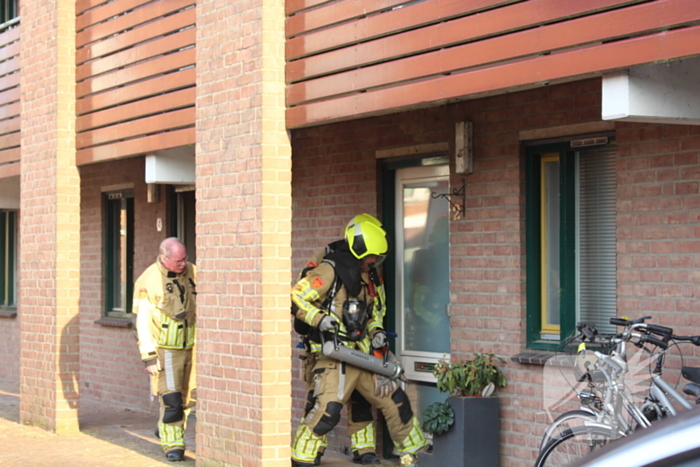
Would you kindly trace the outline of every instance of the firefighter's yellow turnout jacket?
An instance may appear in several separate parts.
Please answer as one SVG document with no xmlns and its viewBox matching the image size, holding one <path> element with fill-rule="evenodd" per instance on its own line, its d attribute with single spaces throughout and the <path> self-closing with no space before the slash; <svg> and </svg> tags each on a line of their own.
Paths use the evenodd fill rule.
<svg viewBox="0 0 700 467">
<path fill-rule="evenodd" d="M 136 315 L 136 331 L 141 359 L 146 362 L 156 357 L 156 351 L 158 347 L 169 349 L 191 349 L 195 343 L 196 333 L 196 265 L 188 263 L 184 273 L 176 274 L 168 270 L 157 260 L 138 279 L 134 286 L 133 310 Z"/>
<path fill-rule="evenodd" d="M 366 325 L 366 338 L 358 342 L 344 342 L 348 346 L 357 348 L 365 353 L 369 352 L 372 338 L 378 331 L 382 330 L 385 311 L 385 295 L 383 285 L 375 288 L 371 281 L 367 272 L 362 272 L 362 280 L 364 284 L 358 297 L 349 297 L 345 287 L 340 287 L 329 306 L 327 310 L 322 309 L 323 300 L 334 290 L 336 274 L 332 263 L 324 261 L 310 271 L 294 285 L 291 295 L 292 300 L 297 306 L 296 317 L 313 327 L 317 327 L 325 313 L 333 313 L 339 321 L 341 334 L 345 333 L 342 311 L 344 302 L 350 298 L 356 298 L 368 304 L 369 320 Z M 312 343 L 312 351 L 320 351 L 320 343 Z"/>
</svg>

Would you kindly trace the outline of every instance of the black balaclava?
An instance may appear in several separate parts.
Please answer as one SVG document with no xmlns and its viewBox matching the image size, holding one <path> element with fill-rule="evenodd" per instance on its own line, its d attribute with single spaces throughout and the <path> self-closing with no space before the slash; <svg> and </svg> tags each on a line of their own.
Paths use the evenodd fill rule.
<svg viewBox="0 0 700 467">
<path fill-rule="evenodd" d="M 326 247 L 326 254 L 330 254 L 339 249 L 344 245 L 347 243 L 344 239 L 340 239 L 328 244 Z"/>
<path fill-rule="evenodd" d="M 336 247 L 338 248 L 324 257 L 335 263 L 335 272 L 347 289 L 349 297 L 358 297 L 362 289 L 361 270 L 361 264 L 362 260 L 357 259 L 350 251 L 345 241 Z"/>
</svg>

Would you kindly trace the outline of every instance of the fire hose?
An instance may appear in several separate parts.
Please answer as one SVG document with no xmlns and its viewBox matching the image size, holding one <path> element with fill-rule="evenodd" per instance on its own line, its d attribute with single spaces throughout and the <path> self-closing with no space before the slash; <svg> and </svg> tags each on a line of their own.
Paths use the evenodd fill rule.
<svg viewBox="0 0 700 467">
<path fill-rule="evenodd" d="M 389 360 L 390 351 L 387 348 L 384 354 L 384 358 L 375 357 L 374 355 L 367 354 L 343 345 L 339 342 L 337 329 L 332 340 L 325 341 L 321 333 L 322 353 L 326 356 L 344 362 L 371 372 L 383 375 L 395 380 L 401 376 L 403 369 L 399 363 Z"/>
</svg>

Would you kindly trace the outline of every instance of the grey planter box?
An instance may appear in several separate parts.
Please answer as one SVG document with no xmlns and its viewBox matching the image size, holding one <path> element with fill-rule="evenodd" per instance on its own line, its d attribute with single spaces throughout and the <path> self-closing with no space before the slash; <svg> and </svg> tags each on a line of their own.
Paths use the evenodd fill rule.
<svg viewBox="0 0 700 467">
<path fill-rule="evenodd" d="M 455 422 L 448 432 L 438 436 L 434 436 L 432 453 L 419 453 L 418 460 L 418 466 L 423 467 L 499 467 L 500 426 L 498 397 L 450 397 L 448 401 L 455 414 Z"/>
</svg>

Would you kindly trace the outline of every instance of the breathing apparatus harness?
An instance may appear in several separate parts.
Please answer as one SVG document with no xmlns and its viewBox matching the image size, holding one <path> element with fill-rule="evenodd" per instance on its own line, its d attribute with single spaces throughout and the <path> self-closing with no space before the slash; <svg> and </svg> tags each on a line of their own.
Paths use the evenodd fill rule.
<svg viewBox="0 0 700 467">
<path fill-rule="evenodd" d="M 343 303 L 341 316 L 345 331 L 336 328 L 336 332 L 325 332 L 325 336 L 316 328 L 295 317 L 294 322 L 294 329 L 300 335 L 307 350 L 311 351 L 311 341 L 319 343 L 330 340 L 338 339 L 344 342 L 360 342 L 365 336 L 365 327 L 371 316 L 368 305 L 364 300 L 354 299 L 348 299 Z M 335 261 L 327 258 L 322 261 L 330 264 L 336 272 L 334 280 L 325 299 L 319 308 L 331 312 L 336 295 L 344 283 L 337 273 Z M 312 268 L 308 268 L 301 272 L 303 277 Z M 291 313 L 295 314 L 297 305 L 293 305 Z"/>
<path fill-rule="evenodd" d="M 345 286 L 348 297 L 360 297 L 364 284 L 360 268 L 361 258 L 357 258 L 346 240 L 340 240 L 329 244 L 326 248 L 326 254 L 322 262 L 328 263 L 333 269 L 335 273 L 335 278 L 324 301 L 319 307 L 323 310 L 333 312 L 334 300 L 341 287 Z M 345 331 L 340 337 L 343 341 L 360 342 L 365 336 L 365 326 L 372 316 L 366 300 L 356 299 L 348 299 L 343 303 L 340 315 Z M 294 317 L 294 330 L 302 336 L 302 340 L 307 349 L 310 349 L 309 341 L 321 343 L 318 329 L 295 317 L 298 309 L 294 303 L 291 310 Z M 375 287 L 379 286 L 380 282 L 376 270 L 370 269 L 370 280 L 367 286 L 369 295 L 376 298 Z M 313 265 L 302 270 L 301 277 L 305 277 L 311 269 L 315 269 Z"/>
<path fill-rule="evenodd" d="M 371 318 L 366 302 L 359 300 L 347 300 L 343 305 L 342 321 L 346 331 L 342 332 L 338 323 L 335 330 L 322 333 L 315 327 L 310 326 L 295 317 L 295 329 L 301 336 L 302 342 L 307 351 L 312 352 L 312 342 L 320 343 L 323 355 L 360 368 L 395 379 L 400 378 L 403 373 L 403 369 L 396 359 L 392 357 L 391 353 L 388 348 L 375 349 L 369 354 L 347 346 L 342 342 L 356 342 L 362 340 L 365 336 L 365 329 L 367 321 Z M 325 310 L 330 310 L 334 300 L 343 283 L 337 272 L 335 262 L 327 257 L 324 261 L 330 264 L 336 272 L 336 276 L 331 286 L 328 295 L 320 307 Z M 372 267 L 369 272 L 369 293 L 376 300 L 381 300 L 380 296 L 373 291 L 381 284 L 377 270 Z M 311 268 L 307 268 L 302 273 L 302 277 L 306 275 Z M 382 302 L 377 306 L 385 306 Z"/>
</svg>

